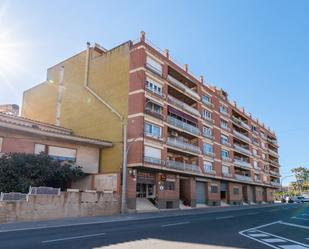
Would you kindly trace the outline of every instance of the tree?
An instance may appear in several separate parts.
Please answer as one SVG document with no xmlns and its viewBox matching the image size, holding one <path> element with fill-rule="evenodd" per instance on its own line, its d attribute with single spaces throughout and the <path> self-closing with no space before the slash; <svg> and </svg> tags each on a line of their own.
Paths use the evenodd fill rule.
<svg viewBox="0 0 309 249">
<path fill-rule="evenodd" d="M 79 179 L 85 175 L 82 171 L 81 167 L 68 163 L 62 163 L 56 160 L 43 153 L 37 155 L 21 153 L 11 153 L 5 154 L 0 158 L 0 192 L 21 192 L 25 193 L 28 192 L 30 186 L 46 186 L 66 189 L 71 183 L 71 182 Z"/>
<path fill-rule="evenodd" d="M 293 187 L 294 187 L 294 190 L 296 190 L 296 187 L 299 192 L 303 192 L 306 188 L 308 186 L 309 180 L 309 169 L 308 169 L 304 167 L 299 167 L 292 169 L 292 173 L 295 175 L 296 181 Z"/>
</svg>

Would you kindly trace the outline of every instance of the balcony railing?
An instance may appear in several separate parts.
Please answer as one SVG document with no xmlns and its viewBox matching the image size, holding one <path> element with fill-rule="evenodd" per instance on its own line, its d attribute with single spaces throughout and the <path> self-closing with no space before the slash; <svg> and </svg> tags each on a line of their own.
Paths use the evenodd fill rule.
<svg viewBox="0 0 309 249">
<path fill-rule="evenodd" d="M 203 132 L 202 134 L 203 136 L 212 140 L 214 139 L 214 138 L 211 133 L 207 132 Z"/>
<path fill-rule="evenodd" d="M 257 158 L 255 159 L 260 159 L 260 155 L 252 153 L 253 157 Z"/>
<path fill-rule="evenodd" d="M 155 117 L 159 119 L 164 120 L 164 116 L 162 114 L 155 111 L 149 108 L 145 108 L 145 113 Z"/>
<path fill-rule="evenodd" d="M 248 130 L 250 130 L 250 126 L 241 120 L 233 116 L 232 119 L 233 122 L 239 126 L 240 126 Z"/>
<path fill-rule="evenodd" d="M 228 173 L 226 173 L 222 172 L 222 176 L 227 177 L 232 177 L 232 174 Z"/>
<path fill-rule="evenodd" d="M 278 153 L 270 149 L 268 149 L 269 154 L 275 157 L 278 157 Z"/>
<path fill-rule="evenodd" d="M 216 173 L 216 171 L 214 170 L 204 169 L 204 171 L 206 174 L 210 174 L 215 175 Z"/>
<path fill-rule="evenodd" d="M 251 142 L 251 139 L 245 135 L 241 133 L 236 131 L 237 130 L 233 130 L 233 133 L 236 137 L 249 143 Z"/>
<path fill-rule="evenodd" d="M 267 141 L 272 144 L 278 146 L 278 142 L 275 140 L 268 138 Z"/>
<path fill-rule="evenodd" d="M 146 63 L 146 68 L 150 70 L 152 72 L 162 77 L 162 71 L 159 70 L 150 64 L 148 63 Z"/>
<path fill-rule="evenodd" d="M 189 151 L 195 153 L 200 154 L 201 152 L 200 148 L 198 146 L 182 141 L 182 140 L 170 137 L 168 137 L 167 140 L 167 144 L 174 147 Z"/>
<path fill-rule="evenodd" d="M 280 173 L 272 170 L 269 171 L 269 172 L 271 175 L 280 177 Z"/>
<path fill-rule="evenodd" d="M 186 111 L 198 117 L 202 116 L 201 115 L 199 112 L 199 111 L 183 102 L 169 95 L 168 96 L 168 102 L 180 108 L 185 110 Z"/>
<path fill-rule="evenodd" d="M 253 181 L 251 177 L 242 175 L 235 174 L 235 178 L 238 180 L 244 181 L 251 182 Z"/>
<path fill-rule="evenodd" d="M 238 152 L 242 153 L 246 155 L 251 156 L 251 151 L 242 147 L 238 145 L 234 144 L 234 150 Z"/>
<path fill-rule="evenodd" d="M 222 160 L 228 162 L 232 162 L 232 159 L 229 157 L 221 157 Z"/>
<path fill-rule="evenodd" d="M 184 171 L 188 172 L 201 173 L 201 169 L 196 165 L 195 164 L 191 164 L 180 162 L 170 160 L 166 160 L 166 167 L 173 169 Z"/>
<path fill-rule="evenodd" d="M 160 159 L 146 156 L 144 158 L 144 162 L 151 164 L 160 165 L 164 165 L 164 161 Z"/>
<path fill-rule="evenodd" d="M 206 156 L 213 158 L 215 157 L 215 154 L 213 152 L 203 151 L 203 154 Z"/>
<path fill-rule="evenodd" d="M 231 129 L 230 128 L 223 125 L 220 125 L 221 128 L 229 132 L 230 132 Z"/>
<path fill-rule="evenodd" d="M 270 164 L 271 162 L 271 164 L 276 166 L 279 167 L 279 165 L 280 167 L 279 162 L 269 159 L 270 160 L 268 160 Z"/>
<path fill-rule="evenodd" d="M 213 122 L 215 121 L 211 118 L 204 115 L 202 115 L 202 118 L 207 122 L 211 124 L 215 123 Z"/>
<path fill-rule="evenodd" d="M 170 83 L 186 93 L 192 97 L 198 100 L 202 99 L 201 98 L 198 93 L 195 92 L 184 84 L 179 81 L 171 76 L 169 74 L 167 78 L 167 79 Z"/>
<path fill-rule="evenodd" d="M 146 84 L 145 89 L 152 94 L 154 94 L 159 97 L 162 98 L 164 98 L 164 96 L 162 92 L 150 87 L 151 86 L 147 86 Z"/>
<path fill-rule="evenodd" d="M 248 162 L 237 159 L 234 159 L 234 164 L 238 166 L 250 169 L 252 168 L 252 165 Z"/>
<path fill-rule="evenodd" d="M 213 108 L 213 104 L 210 102 L 206 100 L 205 101 L 202 97 L 202 103 L 203 103 L 207 106 L 211 108 Z"/>
<path fill-rule="evenodd" d="M 188 124 L 177 119 L 170 116 L 167 117 L 167 122 L 172 125 L 177 127 L 183 130 L 193 134 L 195 135 L 199 135 L 199 129 L 196 127 Z"/>
<path fill-rule="evenodd" d="M 229 113 L 228 112 L 221 109 L 220 108 L 220 113 L 224 115 L 225 116 L 229 116 Z"/>
<path fill-rule="evenodd" d="M 147 137 L 154 138 L 152 139 L 157 139 L 162 141 L 163 139 L 160 135 L 156 135 L 149 132 L 144 132 L 144 135 Z"/>
<path fill-rule="evenodd" d="M 269 183 L 274 186 L 279 187 L 281 186 L 280 182 L 272 181 Z"/>
</svg>

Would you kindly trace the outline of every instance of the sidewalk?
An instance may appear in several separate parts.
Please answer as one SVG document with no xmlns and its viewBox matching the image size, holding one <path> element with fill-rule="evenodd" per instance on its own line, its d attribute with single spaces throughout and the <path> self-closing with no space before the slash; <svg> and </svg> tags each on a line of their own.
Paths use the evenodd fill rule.
<svg viewBox="0 0 309 249">
<path fill-rule="evenodd" d="M 181 216 L 189 215 L 210 214 L 223 212 L 230 211 L 245 210 L 256 209 L 288 205 L 290 204 L 258 204 L 260 205 L 236 206 L 215 207 L 199 208 L 180 210 L 161 210 L 158 212 L 138 213 L 128 214 L 123 214 L 108 216 L 103 216 L 83 217 L 62 219 L 42 221 L 28 222 L 30 221 L 24 222 L 4 223 L 0 224 L 0 232 L 19 231 L 37 229 L 51 228 L 56 227 L 65 227 L 85 225 L 98 224 L 116 222 L 121 222 L 139 220 L 155 219 L 159 218 Z"/>
</svg>

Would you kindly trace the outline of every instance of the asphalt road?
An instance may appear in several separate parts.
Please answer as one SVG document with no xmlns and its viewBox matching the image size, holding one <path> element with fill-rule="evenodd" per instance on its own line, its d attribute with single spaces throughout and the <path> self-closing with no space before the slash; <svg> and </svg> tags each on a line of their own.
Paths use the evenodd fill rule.
<svg viewBox="0 0 309 249">
<path fill-rule="evenodd" d="M 199 210 L 195 212 L 179 212 L 172 216 L 160 217 L 144 215 L 142 219 L 135 219 L 140 216 L 135 215 L 133 219 L 123 219 L 119 221 L 90 224 L 44 228 L 38 227 L 8 230 L 1 228 L 0 233 L 0 249 L 31 249 L 35 248 L 54 249 L 64 248 L 69 249 L 107 248 L 111 249 L 142 248 L 150 249 L 155 248 L 173 249 L 188 248 L 209 248 L 213 249 L 222 248 L 239 248 L 258 249 L 262 248 L 299 249 L 309 248 L 309 204 L 287 204 L 278 206 L 257 207 L 253 209 L 246 208 L 239 210 L 223 210 L 213 213 Z"/>
</svg>

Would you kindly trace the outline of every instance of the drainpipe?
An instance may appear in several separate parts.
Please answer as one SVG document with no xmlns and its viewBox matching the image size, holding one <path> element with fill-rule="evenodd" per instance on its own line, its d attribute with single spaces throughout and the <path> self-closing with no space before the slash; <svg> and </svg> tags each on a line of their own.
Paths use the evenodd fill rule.
<svg viewBox="0 0 309 249">
<path fill-rule="evenodd" d="M 113 113 L 118 117 L 122 125 L 123 132 L 122 137 L 123 135 L 123 149 L 122 170 L 122 183 L 121 204 L 121 213 L 125 213 L 126 211 L 126 182 L 127 160 L 127 126 L 126 121 L 125 121 L 123 116 L 110 104 L 89 87 L 88 82 L 89 84 L 89 73 L 90 55 L 91 51 L 90 50 L 90 44 L 91 43 L 87 42 L 86 59 L 85 68 L 85 72 L 84 85 L 85 89 L 89 92 L 97 99 L 107 107 Z"/>
</svg>

